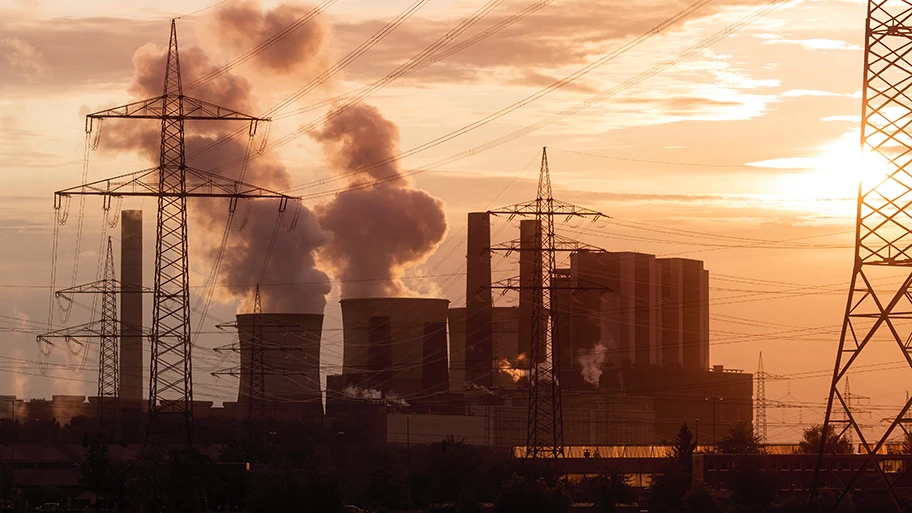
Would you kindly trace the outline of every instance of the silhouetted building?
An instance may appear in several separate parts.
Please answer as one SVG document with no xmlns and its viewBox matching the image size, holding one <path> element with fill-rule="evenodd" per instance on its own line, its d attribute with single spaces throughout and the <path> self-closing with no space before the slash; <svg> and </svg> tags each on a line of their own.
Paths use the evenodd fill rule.
<svg viewBox="0 0 912 513">
<path fill-rule="evenodd" d="M 343 375 L 366 374 L 368 378 L 362 383 L 365 388 L 378 390 L 385 393 L 394 392 L 403 397 L 410 397 L 449 390 L 447 348 L 447 308 L 449 301 L 444 299 L 409 298 L 369 298 L 345 299 L 341 301 L 343 321 Z"/>
<path fill-rule="evenodd" d="M 653 362 L 671 366 L 681 365 L 694 369 L 709 369 L 709 273 L 703 267 L 703 261 L 677 258 L 662 258 L 656 260 L 661 269 L 661 319 L 662 360 Z"/>
</svg>

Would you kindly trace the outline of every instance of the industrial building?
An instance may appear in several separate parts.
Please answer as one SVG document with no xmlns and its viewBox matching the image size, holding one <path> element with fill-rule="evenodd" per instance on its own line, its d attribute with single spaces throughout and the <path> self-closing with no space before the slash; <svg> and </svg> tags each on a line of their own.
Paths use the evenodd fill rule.
<svg viewBox="0 0 912 513">
<path fill-rule="evenodd" d="M 531 324 L 541 295 L 532 292 L 542 285 L 541 225 L 536 220 L 521 220 L 518 239 L 510 244 L 519 250 L 518 305 L 498 306 L 493 302 L 491 268 L 491 213 L 468 214 L 465 306 L 451 307 L 447 299 L 414 297 L 342 298 L 343 360 L 341 374 L 327 376 L 325 390 L 321 386 L 322 314 L 271 312 L 237 315 L 239 366 L 231 373 L 239 377 L 237 400 L 214 409 L 210 402 L 194 402 L 195 416 L 243 419 L 254 414 L 253 401 L 261 401 L 261 415 L 280 420 L 319 422 L 326 417 L 350 419 L 368 427 L 378 443 L 401 443 L 404 437 L 418 443 L 452 436 L 469 442 L 507 448 L 525 445 L 528 427 L 530 350 L 533 335 L 547 332 Z M 709 364 L 708 272 L 701 261 L 581 248 L 571 252 L 552 280 L 551 312 L 553 354 L 560 379 L 565 443 L 569 446 L 647 445 L 670 442 L 683 422 L 694 428 L 700 443 L 712 443 L 737 422 L 752 420 L 752 375 Z M 124 211 L 121 256 L 121 316 L 124 321 L 120 343 L 121 404 L 127 408 L 147 409 L 142 393 L 142 217 L 139 211 Z M 52 401 L 0 398 L 0 418 L 57 419 L 62 424 L 79 415 L 93 416 L 97 400 L 80 396 L 55 396 Z M 254 345 L 259 343 L 262 365 L 253 363 Z"/>
<path fill-rule="evenodd" d="M 675 258 L 658 258 L 648 254 L 580 249 L 570 254 L 569 265 L 555 276 L 552 318 L 555 355 L 560 367 L 565 441 L 568 445 L 618 445 L 663 443 L 672 440 L 682 422 L 695 427 L 703 444 L 724 436 L 734 423 L 752 420 L 752 374 L 709 366 L 708 274 L 701 261 Z M 449 307 L 446 300 L 421 298 L 363 298 L 342 300 L 344 350 L 342 374 L 327 378 L 326 415 L 361 418 L 382 442 L 400 442 L 403 415 L 409 418 L 408 431 L 418 439 L 452 436 L 503 448 L 526 444 L 527 428 L 529 351 L 534 331 L 532 311 L 540 295 L 529 292 L 541 284 L 540 224 L 533 220 L 520 221 L 519 298 L 517 307 L 496 307 L 492 301 L 490 219 L 488 212 L 468 214 L 465 307 Z"/>
</svg>

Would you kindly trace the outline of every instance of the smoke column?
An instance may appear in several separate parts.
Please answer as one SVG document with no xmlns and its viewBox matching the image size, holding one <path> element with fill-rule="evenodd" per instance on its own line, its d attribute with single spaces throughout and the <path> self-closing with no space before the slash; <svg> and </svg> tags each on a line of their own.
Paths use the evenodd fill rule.
<svg viewBox="0 0 912 513">
<path fill-rule="evenodd" d="M 321 261 L 327 262 L 341 283 L 341 298 L 404 296 L 412 294 L 400 279 L 404 270 L 423 261 L 435 250 L 446 234 L 447 224 L 443 202 L 424 191 L 415 189 L 402 174 L 397 162 L 349 175 L 349 185 L 368 183 L 377 179 L 395 178 L 368 188 L 345 191 L 338 194 L 329 202 L 315 208 L 321 226 L 333 236 L 321 252 Z M 329 120 L 313 138 L 323 144 L 324 151 L 333 170 L 340 173 L 349 173 L 359 168 L 399 154 L 399 131 L 396 125 L 382 116 L 376 108 L 362 103 Z"/>
<path fill-rule="evenodd" d="M 607 358 L 608 347 L 601 343 L 597 343 L 591 350 L 581 349 L 578 355 L 578 361 L 581 367 L 581 372 L 582 376 L 586 382 L 597 387 L 599 386 L 601 376 L 603 373 L 602 368 Z"/>
<path fill-rule="evenodd" d="M 315 267 L 315 250 L 329 240 L 312 211 L 302 208 L 295 230 L 288 232 L 280 228 L 264 279 L 261 293 L 264 310 L 273 312 L 322 313 L 330 288 L 328 276 Z M 275 226 L 278 206 L 276 200 L 251 201 L 248 223 L 243 231 L 231 230 L 221 267 L 220 278 L 224 286 L 216 290 L 222 300 L 248 298 L 262 269 Z M 317 17 L 237 70 L 257 72 L 258 84 L 291 79 L 305 81 L 310 79 L 314 68 L 327 58 L 329 28 L 325 19 Z M 250 49 L 310 11 L 311 7 L 282 5 L 270 11 L 261 11 L 255 2 L 244 2 L 221 9 L 205 27 L 205 34 L 232 49 Z M 198 199 L 188 202 L 192 227 L 190 241 L 196 255 L 205 255 L 210 264 L 218 254 L 228 210 L 227 200 Z M 191 96 L 253 115 L 260 111 L 254 101 L 254 90 L 251 81 L 231 71 L 186 93 Z M 154 161 L 158 159 L 160 125 L 130 120 L 104 130 L 102 147 L 109 150 L 139 152 Z M 128 92 L 137 99 L 161 95 L 167 48 L 148 43 L 134 54 L 134 80 Z M 285 190 L 293 184 L 289 171 L 272 156 L 263 156 L 250 162 L 242 181 L 277 191 Z M 222 122 L 190 122 L 185 149 L 190 154 L 238 127 L 240 123 Z M 198 47 L 181 47 L 180 52 L 183 83 L 188 84 L 216 69 L 207 52 Z M 248 140 L 236 139 L 187 164 L 206 172 L 222 162 L 245 156 Z M 239 224 L 248 207 L 240 201 L 234 223 Z M 240 169 L 225 171 L 224 176 L 239 179 Z M 290 223 L 294 207 L 289 206 L 284 223 Z M 268 284 L 289 283 L 280 287 Z"/>
</svg>

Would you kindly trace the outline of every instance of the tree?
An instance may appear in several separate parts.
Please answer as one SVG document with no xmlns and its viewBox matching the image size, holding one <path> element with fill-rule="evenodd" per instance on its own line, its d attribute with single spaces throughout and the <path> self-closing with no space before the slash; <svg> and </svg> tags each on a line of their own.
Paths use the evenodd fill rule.
<svg viewBox="0 0 912 513">
<path fill-rule="evenodd" d="M 762 459 L 754 458 L 746 458 L 737 463 L 736 467 L 732 470 L 728 487 L 732 492 L 736 501 L 741 504 L 749 506 L 760 506 L 767 509 L 777 498 L 777 472 L 762 467 L 766 464 Z"/>
<path fill-rule="evenodd" d="M 515 473 L 501 488 L 495 499 L 494 506 L 495 513 L 566 513 L 570 511 L 572 503 L 570 498 L 562 484 L 558 483 L 554 488 L 549 487 L 542 478 L 530 483 Z"/>
<path fill-rule="evenodd" d="M 122 494 L 123 473 L 120 465 L 112 461 L 108 453 L 107 445 L 102 435 L 97 434 L 90 440 L 85 452 L 83 460 L 80 466 L 81 474 L 80 482 L 96 495 L 95 510 L 100 511 L 103 498 L 119 498 Z"/>
<path fill-rule="evenodd" d="M 835 432 L 834 426 L 828 424 L 826 432 L 824 453 L 833 454 L 852 454 L 852 449 L 851 444 L 845 436 L 838 436 Z M 822 425 L 814 425 L 804 430 L 803 435 L 803 439 L 799 444 L 798 453 L 813 454 L 819 451 L 821 443 L 821 434 L 823 430 Z"/>
<path fill-rule="evenodd" d="M 759 437 L 755 434 L 750 422 L 744 421 L 736 424 L 731 427 L 728 434 L 718 442 L 717 447 L 718 451 L 724 454 L 734 454 L 757 455 L 763 453 L 763 446 Z"/>
<path fill-rule="evenodd" d="M 296 468 L 287 462 L 277 466 L 257 465 L 254 469 L 253 481 L 247 503 L 248 510 L 254 512 L 294 511 L 304 504 L 312 511 L 331 513 L 340 513 L 344 506 L 342 485 L 338 474 L 331 468 L 314 461 L 306 463 L 304 468 Z"/>
<path fill-rule="evenodd" d="M 0 494 L 4 498 L 12 498 L 16 487 L 15 474 L 12 468 L 5 464 L 0 463 Z"/>
<path fill-rule="evenodd" d="M 714 513 L 720 511 L 711 488 L 707 485 L 703 483 L 697 483 L 684 495 L 683 500 L 684 507 L 683 509 L 684 513 Z"/>
<path fill-rule="evenodd" d="M 658 505 L 665 505 L 675 508 L 680 508 L 682 503 L 682 498 L 692 486 L 692 475 L 681 470 L 674 462 L 669 462 L 663 472 L 653 475 L 651 479 L 650 487 L 652 493 L 650 503 L 651 509 L 653 504 Z"/>
<path fill-rule="evenodd" d="M 693 434 L 685 422 L 680 428 L 672 447 L 673 457 L 681 470 L 689 474 L 692 470 L 692 459 L 696 446 Z"/>
<path fill-rule="evenodd" d="M 632 495 L 627 476 L 613 472 L 608 474 L 587 478 L 580 482 L 573 496 L 575 502 L 583 502 L 594 503 L 600 513 L 611 513 L 615 511 L 618 504 L 631 501 Z"/>
</svg>

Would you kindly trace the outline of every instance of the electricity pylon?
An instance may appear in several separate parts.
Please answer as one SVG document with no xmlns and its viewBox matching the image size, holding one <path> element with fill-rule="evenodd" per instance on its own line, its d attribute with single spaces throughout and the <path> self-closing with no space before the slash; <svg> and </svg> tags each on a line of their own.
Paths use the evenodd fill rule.
<svg viewBox="0 0 912 513">
<path fill-rule="evenodd" d="M 763 363 L 762 352 L 760 352 L 757 372 L 755 376 L 757 394 L 756 392 L 755 413 L 755 434 L 762 442 L 768 442 L 767 406 L 765 386 L 766 373 L 764 372 Z"/>
<path fill-rule="evenodd" d="M 62 338 L 69 344 L 83 345 L 80 339 L 91 338 L 99 338 L 98 376 L 97 391 L 98 400 L 96 413 L 101 434 L 113 439 L 118 438 L 120 421 L 119 398 L 120 388 L 119 377 L 119 331 L 123 323 L 118 320 L 116 295 L 124 291 L 120 282 L 116 280 L 111 237 L 108 237 L 103 279 L 98 281 L 57 291 L 55 296 L 68 300 L 75 294 L 102 294 L 102 314 L 100 320 L 73 327 L 64 328 L 37 336 L 39 342 L 50 345 L 55 338 Z M 148 292 L 148 290 L 130 291 L 133 292 Z"/>
<path fill-rule="evenodd" d="M 892 347 L 912 367 L 912 275 L 912 131 L 908 130 L 912 108 L 912 61 L 908 55 L 912 43 L 912 25 L 906 25 L 912 14 L 912 0 L 869 0 L 866 23 L 864 80 L 862 91 L 861 144 L 863 151 L 884 160 L 884 173 L 870 182 L 862 181 L 858 191 L 854 265 L 828 399 L 822 434 L 826 435 L 831 428 L 838 437 L 850 432 L 857 436 L 865 461 L 849 480 L 840 480 L 840 491 L 833 507 L 838 507 L 856 484 L 859 477 L 870 471 L 890 496 L 897 511 L 902 509 L 893 485 L 896 481 L 882 467 L 878 453 L 897 428 L 906 432 L 907 413 L 912 403 L 909 399 L 897 411 L 884 431 L 870 438 L 864 434 L 849 406 L 849 399 L 840 390 L 840 384 L 847 380 L 847 374 L 862 352 L 873 344 L 884 350 Z M 818 491 L 823 481 L 821 473 L 827 436 L 822 436 L 809 504 L 812 511 L 818 510 Z M 844 419 L 835 410 L 844 414 Z"/>
<path fill-rule="evenodd" d="M 175 435 L 175 429 L 184 428 L 188 445 L 193 445 L 193 406 L 188 257 L 187 199 L 192 197 L 229 198 L 229 210 L 234 210 L 240 198 L 275 198 L 280 200 L 279 211 L 284 213 L 289 196 L 218 175 L 191 168 L 186 165 L 184 124 L 191 120 L 218 121 L 245 121 L 250 123 L 250 135 L 254 134 L 258 121 L 269 121 L 183 95 L 176 28 L 172 19 L 169 47 L 165 70 L 163 95 L 87 115 L 87 131 L 91 132 L 92 121 L 109 118 L 152 119 L 161 121 L 159 164 L 154 168 L 55 192 L 55 208 L 59 209 L 64 197 L 75 195 L 99 195 L 104 197 L 104 208 L 109 208 L 112 197 L 156 197 L 158 203 L 153 300 L 152 339 L 149 400 L 149 422 L 145 440 L 155 437 L 163 441 Z"/>
<path fill-rule="evenodd" d="M 541 166 L 536 199 L 530 202 L 518 204 L 488 212 L 497 215 L 533 217 L 541 229 L 540 250 L 542 257 L 541 268 L 535 268 L 541 279 L 540 285 L 532 285 L 532 337 L 530 349 L 528 424 L 526 458 L 563 458 L 564 452 L 559 345 L 553 342 L 558 308 L 552 302 L 555 296 L 556 254 L 573 245 L 555 234 L 555 216 L 590 218 L 594 221 L 606 215 L 558 200 L 553 197 L 546 147 L 543 149 Z M 517 289 L 512 284 L 498 288 Z"/>
</svg>

